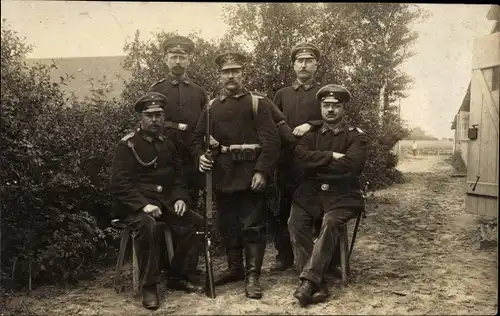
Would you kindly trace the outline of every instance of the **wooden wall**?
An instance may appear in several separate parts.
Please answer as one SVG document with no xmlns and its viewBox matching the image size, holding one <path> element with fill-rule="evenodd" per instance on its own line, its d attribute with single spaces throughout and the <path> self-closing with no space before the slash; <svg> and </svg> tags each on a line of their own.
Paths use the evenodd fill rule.
<svg viewBox="0 0 500 316">
<path fill-rule="evenodd" d="M 498 132 L 499 126 L 499 109 L 500 43 L 500 33 L 495 33 L 475 39 L 473 54 L 469 127 L 478 126 L 478 138 L 469 141 L 468 160 L 468 168 L 466 192 L 466 207 L 468 212 L 489 218 L 498 217 L 498 175 L 499 169 L 498 146 L 499 136 Z"/>
</svg>

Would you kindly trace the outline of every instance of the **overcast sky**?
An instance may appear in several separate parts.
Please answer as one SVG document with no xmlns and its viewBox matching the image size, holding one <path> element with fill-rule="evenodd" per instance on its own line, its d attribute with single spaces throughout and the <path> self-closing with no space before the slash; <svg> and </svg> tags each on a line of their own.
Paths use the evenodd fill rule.
<svg viewBox="0 0 500 316">
<path fill-rule="evenodd" d="M 182 35 L 187 35 L 193 30 L 199 30 L 202 36 L 208 39 L 216 38 L 227 32 L 227 27 L 222 21 L 221 16 L 224 3 L 158 3 L 136 2 L 113 2 L 27 1 L 1 0 L 1 18 L 6 18 L 9 24 L 35 48 L 28 57 L 36 58 L 123 55 L 123 46 L 127 38 L 131 39 L 137 29 L 141 31 L 142 39 L 148 38 L 158 31 L 177 31 Z M 409 92 L 410 96 L 402 101 L 402 116 L 411 126 L 420 126 L 430 134 L 440 137 L 452 137 L 451 122 L 461 103 L 470 79 L 473 39 L 477 37 L 486 35 L 490 32 L 493 22 L 486 19 L 489 5 L 433 4 L 420 5 L 431 12 L 432 16 L 425 23 L 413 26 L 421 35 L 415 45 L 416 55 L 404 65 L 404 70 L 415 78 L 415 84 Z"/>
</svg>

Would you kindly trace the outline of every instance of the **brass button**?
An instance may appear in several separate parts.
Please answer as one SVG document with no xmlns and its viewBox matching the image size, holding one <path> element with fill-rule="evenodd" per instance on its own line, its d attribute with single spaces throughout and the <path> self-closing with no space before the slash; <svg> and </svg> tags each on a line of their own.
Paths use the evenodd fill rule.
<svg viewBox="0 0 500 316">
<path fill-rule="evenodd" d="M 184 131 L 185 130 L 187 129 L 187 125 L 183 123 L 179 123 L 179 129 Z"/>
<path fill-rule="evenodd" d="M 329 189 L 329 185 L 327 184 L 322 184 L 321 186 L 321 190 L 326 191 Z"/>
<path fill-rule="evenodd" d="M 161 185 L 157 185 L 157 190 L 158 192 L 162 192 L 163 189 Z"/>
</svg>

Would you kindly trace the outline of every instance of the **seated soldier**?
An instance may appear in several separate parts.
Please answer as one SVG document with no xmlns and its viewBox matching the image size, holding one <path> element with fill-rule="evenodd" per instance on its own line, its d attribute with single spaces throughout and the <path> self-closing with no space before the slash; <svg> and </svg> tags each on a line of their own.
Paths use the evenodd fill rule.
<svg viewBox="0 0 500 316">
<path fill-rule="evenodd" d="M 156 243 L 156 219 L 171 225 L 174 235 L 178 241 L 169 271 L 168 287 L 189 292 L 201 290 L 198 286 L 191 283 L 186 279 L 185 263 L 186 257 L 192 253 L 198 254 L 201 246 L 201 240 L 196 236 L 196 232 L 190 211 L 186 209 L 188 195 L 184 180 L 181 175 L 181 162 L 176 145 L 159 134 L 164 118 L 164 108 L 167 98 L 160 93 L 149 92 L 135 103 L 135 111 L 140 113 L 140 128 L 122 138 L 117 146 L 112 164 L 110 189 L 113 199 L 113 214 L 136 230 L 135 246 L 137 250 L 139 273 L 139 281 L 142 288 L 143 304 L 147 309 L 157 309 L 159 305 L 157 285 L 160 279 L 160 271 L 158 261 L 159 255 Z"/>
<path fill-rule="evenodd" d="M 364 209 L 364 201 L 360 188 L 359 179 L 365 163 L 368 138 L 359 128 L 349 127 L 344 119 L 345 105 L 350 99 L 350 93 L 343 87 L 336 85 L 326 85 L 317 92 L 316 97 L 321 103 L 321 110 L 324 123 L 320 128 L 315 128 L 306 133 L 295 148 L 295 157 L 304 173 L 301 183 L 294 194 L 290 217 L 288 223 L 297 268 L 300 275 L 300 284 L 293 296 L 303 305 L 325 300 L 328 294 L 324 280 L 324 275 L 330 263 L 342 226 Z M 313 231 L 314 223 L 319 218 L 323 218 L 317 241 L 313 242 Z"/>
</svg>

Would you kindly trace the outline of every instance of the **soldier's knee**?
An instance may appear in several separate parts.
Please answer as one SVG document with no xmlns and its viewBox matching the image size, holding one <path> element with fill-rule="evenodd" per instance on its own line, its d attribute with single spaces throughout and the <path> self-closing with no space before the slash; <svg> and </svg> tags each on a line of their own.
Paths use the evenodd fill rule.
<svg viewBox="0 0 500 316">
<path fill-rule="evenodd" d="M 339 224 L 336 216 L 334 212 L 330 211 L 331 212 L 328 212 L 324 215 L 322 223 L 322 227 L 326 227 L 331 228 L 338 226 L 338 224 Z"/>
<path fill-rule="evenodd" d="M 290 213 L 290 215 L 287 221 L 288 228 L 290 232 L 291 233 L 297 231 L 301 225 L 301 218 L 298 213 L 299 213 L 299 208 L 298 210 L 296 206 L 292 206 Z"/>
<path fill-rule="evenodd" d="M 156 229 L 156 221 L 151 215 L 144 213 L 143 212 L 140 216 L 140 221 L 139 230 L 144 231 L 150 232 L 154 232 Z"/>
</svg>

